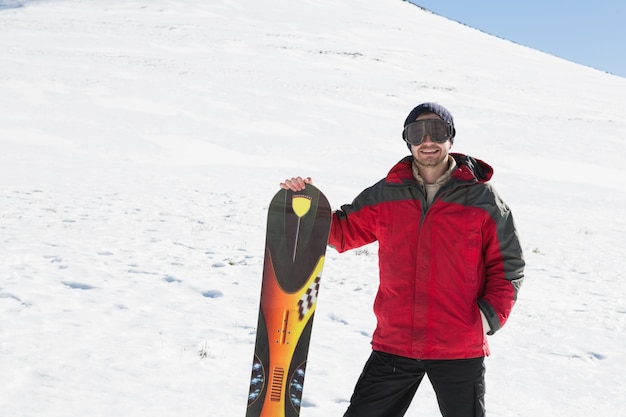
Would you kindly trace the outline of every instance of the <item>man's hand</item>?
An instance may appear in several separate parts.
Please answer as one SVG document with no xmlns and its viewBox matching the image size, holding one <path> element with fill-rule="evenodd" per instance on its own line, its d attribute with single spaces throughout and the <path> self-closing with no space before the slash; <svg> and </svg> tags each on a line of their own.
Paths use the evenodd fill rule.
<svg viewBox="0 0 626 417">
<path fill-rule="evenodd" d="M 313 184 L 312 178 L 308 177 L 304 178 L 300 177 L 294 177 L 286 180 L 280 184 L 280 188 L 287 189 L 293 191 L 300 191 L 304 189 L 306 184 Z"/>
</svg>

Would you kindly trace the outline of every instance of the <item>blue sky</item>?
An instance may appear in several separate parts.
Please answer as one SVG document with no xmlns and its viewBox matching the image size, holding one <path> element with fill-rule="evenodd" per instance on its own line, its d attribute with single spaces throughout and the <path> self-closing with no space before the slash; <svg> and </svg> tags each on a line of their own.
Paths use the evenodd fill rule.
<svg viewBox="0 0 626 417">
<path fill-rule="evenodd" d="M 537 0 L 515 1 L 491 0 L 470 1 L 466 0 L 409 0 L 413 3 L 417 4 L 437 14 L 476 28 L 493 35 L 575 62 L 626 78 L 626 56 L 624 43 L 626 39 L 626 0 L 597 0 L 592 2 L 576 0 Z"/>
</svg>

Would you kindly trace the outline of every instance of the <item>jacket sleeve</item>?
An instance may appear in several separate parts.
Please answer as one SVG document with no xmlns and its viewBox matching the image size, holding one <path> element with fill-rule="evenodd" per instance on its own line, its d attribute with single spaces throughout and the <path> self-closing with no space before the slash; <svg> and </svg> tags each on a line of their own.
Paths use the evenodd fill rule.
<svg viewBox="0 0 626 417">
<path fill-rule="evenodd" d="M 484 241 L 485 267 L 486 277 L 484 290 L 478 301 L 479 308 L 485 316 L 491 329 L 488 334 L 492 335 L 502 327 L 506 322 L 517 299 L 517 295 L 524 278 L 524 268 L 525 264 L 519 239 L 511 211 L 492 188 L 488 186 L 488 192 L 492 198 L 492 202 L 489 206 L 490 220 L 484 229 Z"/>
<path fill-rule="evenodd" d="M 351 204 L 344 205 L 333 214 L 329 239 L 329 245 L 339 252 L 343 252 L 352 249 L 371 243 L 377 240 L 377 214 L 376 195 L 383 181 L 365 190 L 355 198 Z"/>
</svg>

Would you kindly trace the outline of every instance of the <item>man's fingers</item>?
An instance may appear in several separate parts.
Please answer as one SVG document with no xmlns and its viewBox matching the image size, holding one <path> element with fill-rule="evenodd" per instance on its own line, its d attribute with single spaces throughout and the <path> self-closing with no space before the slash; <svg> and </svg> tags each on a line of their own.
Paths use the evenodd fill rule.
<svg viewBox="0 0 626 417">
<path fill-rule="evenodd" d="M 294 191 L 299 191 L 304 189 L 307 184 L 312 184 L 312 179 L 310 177 L 303 178 L 299 176 L 298 177 L 294 177 L 290 179 L 286 179 L 284 182 L 280 183 L 280 187 L 284 189 L 288 189 Z"/>
</svg>

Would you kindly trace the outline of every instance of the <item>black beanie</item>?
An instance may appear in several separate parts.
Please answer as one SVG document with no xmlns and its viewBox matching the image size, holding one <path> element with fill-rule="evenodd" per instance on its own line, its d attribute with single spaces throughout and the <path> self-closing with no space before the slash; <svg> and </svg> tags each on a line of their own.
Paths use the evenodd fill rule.
<svg viewBox="0 0 626 417">
<path fill-rule="evenodd" d="M 432 113 L 437 115 L 443 120 L 452 126 L 452 136 L 450 140 L 452 144 L 453 142 L 456 131 L 454 127 L 454 123 L 453 118 L 450 112 L 444 107 L 436 103 L 428 102 L 419 105 L 412 110 L 407 117 L 404 123 L 404 127 L 411 123 L 415 122 L 420 115 L 424 113 Z"/>
</svg>

